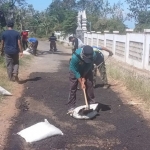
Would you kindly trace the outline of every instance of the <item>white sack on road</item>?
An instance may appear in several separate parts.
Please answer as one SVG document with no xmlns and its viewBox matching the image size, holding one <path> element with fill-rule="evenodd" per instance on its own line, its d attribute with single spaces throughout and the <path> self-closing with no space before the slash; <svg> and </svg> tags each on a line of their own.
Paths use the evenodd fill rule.
<svg viewBox="0 0 150 150">
<path fill-rule="evenodd" d="M 86 108 L 86 105 L 80 106 L 74 109 L 74 111 L 72 115 L 71 116 L 77 119 L 90 119 L 96 116 L 98 113 L 96 110 L 96 109 L 98 106 L 98 104 L 90 104 L 90 109 L 92 109 L 94 110 L 86 115 L 79 115 L 78 113 L 81 109 Z"/>
<path fill-rule="evenodd" d="M 12 96 L 12 94 L 0 86 L 0 95 L 11 96 Z"/>
<path fill-rule="evenodd" d="M 30 55 L 31 53 L 31 49 L 27 48 L 24 52 L 23 50 L 23 54 Z"/>
<path fill-rule="evenodd" d="M 18 133 L 17 134 L 24 138 L 26 141 L 27 142 L 34 142 L 39 141 L 46 138 L 57 135 L 63 135 L 62 131 L 48 122 L 46 118 L 44 122 L 42 122 L 38 123 L 21 131 Z"/>
<path fill-rule="evenodd" d="M 32 54 L 26 51 L 23 51 L 23 54 L 27 55 L 31 55 Z"/>
</svg>

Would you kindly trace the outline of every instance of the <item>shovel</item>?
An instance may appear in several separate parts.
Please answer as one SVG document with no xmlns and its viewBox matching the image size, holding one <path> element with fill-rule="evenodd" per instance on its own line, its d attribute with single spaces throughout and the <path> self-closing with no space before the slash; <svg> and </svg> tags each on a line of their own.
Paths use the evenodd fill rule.
<svg viewBox="0 0 150 150">
<path fill-rule="evenodd" d="M 90 107 L 88 103 L 86 93 L 84 88 L 83 90 L 84 96 L 86 107 L 80 110 L 79 113 L 81 115 L 86 115 L 94 111 L 92 110 L 94 109 L 90 109 Z"/>
</svg>

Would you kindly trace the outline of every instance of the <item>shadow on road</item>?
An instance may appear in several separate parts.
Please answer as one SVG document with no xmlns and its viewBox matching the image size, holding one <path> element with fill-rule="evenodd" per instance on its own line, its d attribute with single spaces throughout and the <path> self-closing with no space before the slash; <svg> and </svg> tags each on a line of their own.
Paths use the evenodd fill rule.
<svg viewBox="0 0 150 150">
<path fill-rule="evenodd" d="M 94 88 L 99 88 L 104 86 L 104 84 L 96 84 Z"/>
<path fill-rule="evenodd" d="M 37 58 L 39 55 L 39 57 L 43 55 L 54 54 L 65 56 L 71 56 L 73 54 L 69 53 L 63 53 L 63 51 L 56 50 L 58 51 L 54 52 L 53 52 L 49 50 L 45 50 L 45 51 L 38 50 L 37 53 Z M 32 55 L 32 52 L 31 53 Z"/>
<path fill-rule="evenodd" d="M 64 53 L 60 52 L 62 53 L 56 52 L 55 53 L 55 54 L 65 56 L 72 56 L 72 54 L 70 53 Z"/>
<path fill-rule="evenodd" d="M 107 111 L 111 110 L 111 107 L 108 105 L 104 105 L 106 104 L 99 103 L 97 109 L 98 113 L 100 111 Z"/>
<path fill-rule="evenodd" d="M 20 79 L 19 84 L 23 84 L 29 81 L 37 81 L 43 79 L 40 77 L 34 77 L 36 78 L 32 78 L 24 80 L 21 80 Z"/>
</svg>

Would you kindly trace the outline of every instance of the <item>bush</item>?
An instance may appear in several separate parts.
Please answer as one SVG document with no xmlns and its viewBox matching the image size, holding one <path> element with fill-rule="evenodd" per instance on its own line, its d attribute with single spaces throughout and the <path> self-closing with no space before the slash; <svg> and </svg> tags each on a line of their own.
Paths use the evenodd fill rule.
<svg viewBox="0 0 150 150">
<path fill-rule="evenodd" d="M 4 57 L 1 57 L 0 55 L 0 65 L 1 67 L 5 67 L 5 61 Z"/>
</svg>

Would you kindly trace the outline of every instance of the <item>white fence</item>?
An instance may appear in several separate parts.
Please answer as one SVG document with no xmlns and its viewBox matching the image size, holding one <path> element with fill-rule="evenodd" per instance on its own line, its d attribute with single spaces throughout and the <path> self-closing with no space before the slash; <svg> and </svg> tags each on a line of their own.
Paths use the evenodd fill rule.
<svg viewBox="0 0 150 150">
<path fill-rule="evenodd" d="M 146 32 L 146 30 L 145 29 L 145 33 L 140 34 L 134 33 L 128 33 L 125 35 L 113 34 L 105 33 L 105 34 L 90 32 L 92 33 L 85 33 L 84 36 L 84 44 L 94 46 L 104 46 L 108 48 L 113 51 L 114 55 L 114 57 L 118 60 L 125 62 L 130 65 L 131 65 L 140 69 L 145 69 L 150 71 L 150 33 Z"/>
<path fill-rule="evenodd" d="M 114 34 L 116 33 L 112 34 L 108 33 L 102 34 L 99 32 L 95 33 L 95 32 L 88 33 L 90 32 L 84 33 L 84 44 L 94 46 L 104 46 L 108 48 L 113 51 L 114 55 L 112 56 L 117 60 L 122 61 L 132 66 L 136 67 L 140 69 L 144 69 L 150 71 L 150 30 L 145 30 L 145 32 L 143 33 L 127 33 L 126 35 Z M 64 41 L 64 42 L 69 44 L 68 37 L 70 36 L 63 37 L 61 34 L 61 32 L 55 32 L 55 33 L 60 41 Z"/>
</svg>

